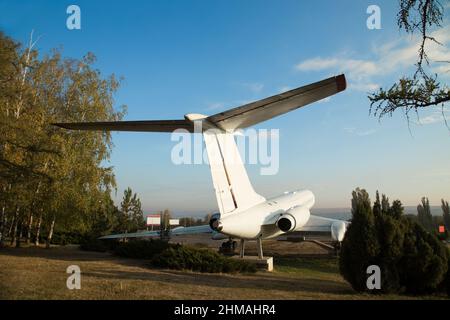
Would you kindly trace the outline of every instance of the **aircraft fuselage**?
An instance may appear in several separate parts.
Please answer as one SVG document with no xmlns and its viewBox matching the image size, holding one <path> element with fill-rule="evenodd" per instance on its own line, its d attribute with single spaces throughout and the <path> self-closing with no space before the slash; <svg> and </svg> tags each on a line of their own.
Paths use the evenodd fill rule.
<svg viewBox="0 0 450 320">
<path fill-rule="evenodd" d="M 308 190 L 291 192 L 272 198 L 245 210 L 220 217 L 216 226 L 217 231 L 230 237 L 249 240 L 273 238 L 287 232 L 295 231 L 302 227 L 309 220 L 310 214 L 310 209 L 314 204 L 315 200 L 312 192 Z"/>
</svg>

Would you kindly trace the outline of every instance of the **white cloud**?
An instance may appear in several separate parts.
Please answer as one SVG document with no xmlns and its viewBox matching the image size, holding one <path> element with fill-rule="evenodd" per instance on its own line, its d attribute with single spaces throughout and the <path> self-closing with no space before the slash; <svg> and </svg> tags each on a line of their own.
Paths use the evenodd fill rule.
<svg viewBox="0 0 450 320">
<path fill-rule="evenodd" d="M 345 127 L 344 130 L 345 131 L 348 133 L 353 134 L 355 132 L 356 128 L 354 127 Z"/>
<path fill-rule="evenodd" d="M 218 102 L 206 103 L 206 108 L 203 110 L 209 111 L 224 110 L 232 108 L 241 106 L 254 102 L 254 100 L 246 99 L 248 100 L 242 99 L 241 100 L 237 100 L 225 102 Z"/>
<path fill-rule="evenodd" d="M 211 103 L 208 103 L 207 108 L 206 106 L 206 110 L 212 110 L 223 109 L 225 107 L 225 103 L 221 102 L 215 102 Z"/>
<path fill-rule="evenodd" d="M 363 83 L 365 82 L 358 83 L 356 82 L 351 84 L 351 88 L 358 91 L 368 92 L 378 90 L 380 87 L 380 85 L 375 83 Z"/>
<path fill-rule="evenodd" d="M 331 97 L 327 97 L 325 98 L 320 100 L 316 103 L 326 103 L 330 101 L 331 101 Z"/>
<path fill-rule="evenodd" d="M 334 74 L 345 73 L 349 81 L 349 88 L 360 91 L 374 91 L 380 87 L 379 83 L 381 77 L 393 74 L 398 71 L 413 67 L 418 58 L 418 51 L 420 40 L 418 37 L 411 37 L 405 36 L 400 39 L 388 42 L 381 45 L 375 45 L 372 50 L 373 59 L 357 59 L 347 54 L 328 57 L 316 57 L 302 61 L 295 66 L 295 69 L 299 71 L 327 71 Z M 426 44 L 426 49 L 430 62 L 431 71 L 450 76 L 450 65 L 441 61 L 450 61 L 450 24 L 430 34 L 442 44 L 438 44 L 428 40 Z"/>
<path fill-rule="evenodd" d="M 427 125 L 429 124 L 433 124 L 439 122 L 443 122 L 444 118 L 443 118 L 442 114 L 438 114 L 436 113 L 419 119 L 418 123 L 421 124 Z"/>
<path fill-rule="evenodd" d="M 280 87 L 278 91 L 281 93 L 288 91 L 292 89 L 290 86 L 283 86 L 281 87 Z"/>
<path fill-rule="evenodd" d="M 254 83 L 240 83 L 240 85 L 254 93 L 259 93 L 263 90 L 264 86 L 264 84 L 256 82 Z"/>
<path fill-rule="evenodd" d="M 349 88 L 360 91 L 369 91 L 380 88 L 378 84 L 372 82 L 371 78 L 377 74 L 377 66 L 374 61 L 353 59 L 349 58 L 336 57 L 326 58 L 318 57 L 306 60 L 296 65 L 296 70 L 301 71 L 333 71 L 335 74 L 344 73 L 349 81 Z"/>
<path fill-rule="evenodd" d="M 433 73 L 435 73 L 439 74 L 443 76 L 450 75 L 450 64 L 446 63 L 448 64 L 442 64 L 438 66 L 432 68 Z"/>
<path fill-rule="evenodd" d="M 297 65 L 295 69 L 302 71 L 317 71 L 333 69 L 337 70 L 339 72 L 346 72 L 359 77 L 363 77 L 375 74 L 377 72 L 377 68 L 375 63 L 371 61 L 363 60 L 340 58 L 326 58 L 316 57 L 318 58 L 309 59 Z"/>
<path fill-rule="evenodd" d="M 416 124 L 423 125 L 428 125 L 437 123 L 441 123 L 446 122 L 444 121 L 450 122 L 450 109 L 448 108 L 440 109 L 442 108 L 436 108 L 432 113 L 424 117 L 420 117 L 416 123 Z"/>
<path fill-rule="evenodd" d="M 370 130 L 361 131 L 357 132 L 356 135 L 361 136 L 366 136 L 374 134 L 377 131 L 374 129 L 368 129 Z"/>
<path fill-rule="evenodd" d="M 360 136 L 366 136 L 374 134 L 377 131 L 374 129 L 358 130 L 357 128 L 353 127 L 345 127 L 344 130 L 346 132 L 353 135 Z"/>
</svg>

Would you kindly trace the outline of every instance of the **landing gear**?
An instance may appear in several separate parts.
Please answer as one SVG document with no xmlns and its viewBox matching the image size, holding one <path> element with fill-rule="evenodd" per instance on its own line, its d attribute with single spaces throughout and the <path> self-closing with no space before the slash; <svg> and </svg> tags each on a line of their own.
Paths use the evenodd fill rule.
<svg viewBox="0 0 450 320">
<path fill-rule="evenodd" d="M 257 237 L 257 245 L 258 257 L 259 259 L 263 259 L 263 255 L 262 240 L 260 236 L 258 239 Z"/>
<path fill-rule="evenodd" d="M 237 242 L 232 240 L 231 238 L 227 241 L 222 243 L 221 247 L 219 249 L 219 253 L 226 255 L 230 255 L 233 256 L 237 247 Z M 262 240 L 260 236 L 256 241 L 257 246 L 256 246 L 258 257 L 259 259 L 263 259 L 263 255 Z M 240 258 L 244 258 L 245 254 L 245 246 L 246 240 L 244 239 L 240 239 L 239 252 L 239 256 Z"/>
<path fill-rule="evenodd" d="M 240 258 L 244 258 L 245 248 L 245 241 L 246 240 L 242 239 L 240 241 Z"/>
<path fill-rule="evenodd" d="M 257 247 L 258 257 L 259 259 L 263 259 L 263 255 L 262 240 L 260 236 L 256 241 L 257 243 Z M 240 241 L 240 258 L 244 258 L 245 252 L 245 241 L 246 240 L 242 239 Z"/>
<path fill-rule="evenodd" d="M 341 242 L 337 241 L 333 243 L 334 251 L 335 255 L 338 256 L 339 256 L 339 254 L 341 247 Z"/>
<path fill-rule="evenodd" d="M 237 247 L 237 243 L 230 238 L 228 241 L 222 243 L 221 248 L 220 246 L 219 251 L 221 254 L 228 255 L 234 255 L 234 253 Z"/>
</svg>

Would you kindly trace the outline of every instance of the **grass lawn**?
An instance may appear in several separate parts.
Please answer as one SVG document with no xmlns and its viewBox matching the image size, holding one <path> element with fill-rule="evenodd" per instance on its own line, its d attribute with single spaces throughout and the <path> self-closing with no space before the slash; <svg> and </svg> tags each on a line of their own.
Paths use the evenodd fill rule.
<svg viewBox="0 0 450 320">
<path fill-rule="evenodd" d="M 329 257 L 308 258 L 296 257 L 275 257 L 275 269 L 274 273 L 260 272 L 253 274 L 205 274 L 193 272 L 155 269 L 147 266 L 145 261 L 119 258 L 106 253 L 98 253 L 81 251 L 76 247 L 55 247 L 50 249 L 36 248 L 8 248 L 0 249 L 0 299 L 410 299 L 416 297 L 398 296 L 377 296 L 356 294 L 339 274 L 336 259 Z M 67 275 L 66 270 L 69 265 L 78 265 L 81 269 L 81 290 L 68 290 L 66 286 Z"/>
</svg>

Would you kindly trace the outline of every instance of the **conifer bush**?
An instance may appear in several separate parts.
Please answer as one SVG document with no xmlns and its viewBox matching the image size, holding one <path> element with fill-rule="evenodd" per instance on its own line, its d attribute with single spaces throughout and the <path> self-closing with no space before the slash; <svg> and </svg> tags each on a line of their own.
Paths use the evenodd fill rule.
<svg viewBox="0 0 450 320">
<path fill-rule="evenodd" d="M 352 195 L 352 219 L 343 241 L 339 259 L 339 267 L 342 275 L 357 292 L 366 291 L 372 293 L 396 293 L 419 294 L 433 293 L 445 288 L 449 291 L 450 281 L 448 250 L 438 239 L 435 234 L 429 232 L 416 222 L 406 218 L 403 214 L 403 208 L 399 200 L 395 200 L 390 207 L 388 197 L 383 196 L 381 202 L 378 193 L 373 208 L 366 190 L 356 189 Z M 369 290 L 366 283 L 368 278 L 367 269 L 369 265 L 376 265 L 380 267 L 381 273 L 381 290 Z"/>
</svg>

